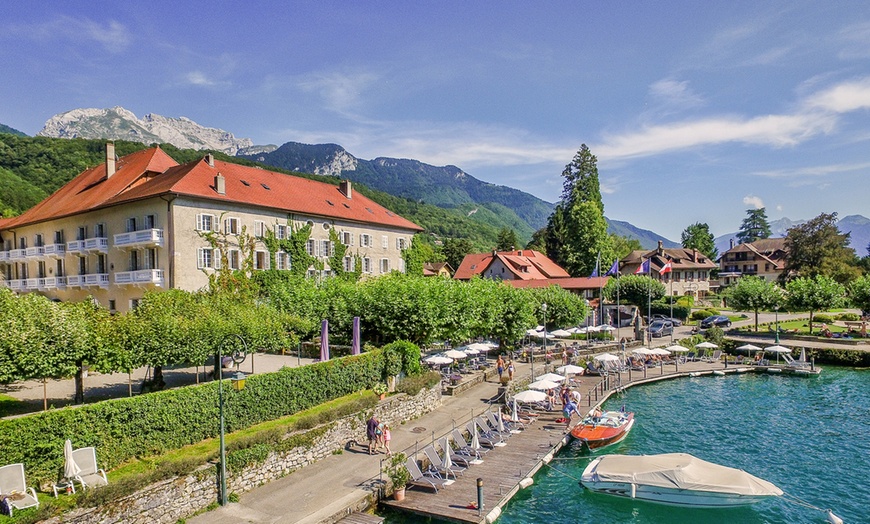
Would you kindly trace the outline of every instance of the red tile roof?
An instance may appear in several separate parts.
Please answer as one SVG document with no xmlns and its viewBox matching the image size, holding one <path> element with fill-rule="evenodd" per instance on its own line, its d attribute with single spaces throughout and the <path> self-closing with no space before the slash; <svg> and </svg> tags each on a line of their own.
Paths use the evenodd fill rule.
<svg viewBox="0 0 870 524">
<path fill-rule="evenodd" d="M 166 194 L 174 194 L 250 205 L 309 215 L 343 219 L 355 222 L 383 225 L 418 231 L 423 229 L 410 221 L 391 212 L 358 192 L 353 192 L 350 199 L 344 196 L 338 186 L 257 168 L 219 161 L 210 166 L 204 159 L 179 165 L 157 147 L 128 155 L 119 160 L 117 172 L 106 181 L 104 166 L 98 166 L 82 173 L 47 199 L 14 220 L 10 227 L 57 218 L 99 208 Z M 219 174 L 224 177 L 226 190 L 224 195 L 216 193 L 215 176 Z"/>
<path fill-rule="evenodd" d="M 566 278 L 570 276 L 567 272 L 542 253 L 532 250 L 519 250 L 503 252 L 470 254 L 465 257 L 454 275 L 454 279 L 468 280 L 475 275 L 483 274 L 488 267 L 497 259 L 519 280 L 538 280 L 552 278 Z"/>
<path fill-rule="evenodd" d="M 567 278 L 553 278 L 534 280 L 510 280 L 505 282 L 514 287 L 519 288 L 544 288 L 555 285 L 567 290 L 573 290 L 577 291 L 604 288 L 611 277 L 569 277 Z"/>
</svg>

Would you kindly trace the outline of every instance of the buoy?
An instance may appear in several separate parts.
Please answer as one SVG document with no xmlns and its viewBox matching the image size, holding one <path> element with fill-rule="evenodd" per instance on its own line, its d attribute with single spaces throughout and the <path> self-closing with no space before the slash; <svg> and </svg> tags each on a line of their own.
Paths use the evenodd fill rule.
<svg viewBox="0 0 870 524">
<path fill-rule="evenodd" d="M 494 523 L 499 517 L 501 513 L 501 511 L 499 507 L 495 507 L 485 518 L 486 522 L 490 524 Z"/>
<path fill-rule="evenodd" d="M 551 453 L 549 453 L 543 457 L 542 461 L 546 464 L 548 464 L 553 458 L 553 454 Z"/>
<path fill-rule="evenodd" d="M 519 485 L 521 489 L 525 489 L 532 485 L 534 481 L 531 477 L 526 477 L 520 481 Z"/>
<path fill-rule="evenodd" d="M 833 513 L 829 508 L 826 512 L 826 519 L 829 523 L 834 524 L 843 524 L 844 521 Z"/>
<path fill-rule="evenodd" d="M 632 483 L 631 486 L 630 495 L 632 499 L 636 498 L 636 489 L 637 489 L 636 485 Z"/>
</svg>

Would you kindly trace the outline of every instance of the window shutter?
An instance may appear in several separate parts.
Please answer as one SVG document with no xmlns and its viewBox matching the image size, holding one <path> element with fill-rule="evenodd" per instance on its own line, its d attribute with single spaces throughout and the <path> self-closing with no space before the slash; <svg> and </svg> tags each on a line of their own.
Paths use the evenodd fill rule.
<svg viewBox="0 0 870 524">
<path fill-rule="evenodd" d="M 197 248 L 197 267 L 198 269 L 202 269 L 204 264 L 203 257 L 203 251 L 205 251 L 201 248 Z"/>
<path fill-rule="evenodd" d="M 221 254 L 219 250 L 216 250 L 212 249 L 211 252 L 212 252 L 213 266 L 214 269 L 220 269 L 221 267 Z"/>
<path fill-rule="evenodd" d="M 202 214 L 197 214 L 196 217 L 196 230 L 199 231 L 203 230 L 202 219 L 203 218 Z"/>
</svg>

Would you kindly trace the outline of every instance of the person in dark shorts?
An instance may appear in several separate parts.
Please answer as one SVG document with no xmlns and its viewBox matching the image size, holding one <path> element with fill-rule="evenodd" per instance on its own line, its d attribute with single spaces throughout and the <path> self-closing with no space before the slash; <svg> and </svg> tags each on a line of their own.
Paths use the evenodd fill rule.
<svg viewBox="0 0 870 524">
<path fill-rule="evenodd" d="M 368 443 L 368 451 L 370 455 L 372 455 L 376 446 L 378 437 L 377 432 L 379 422 L 374 415 L 367 421 L 366 427 Z"/>
</svg>

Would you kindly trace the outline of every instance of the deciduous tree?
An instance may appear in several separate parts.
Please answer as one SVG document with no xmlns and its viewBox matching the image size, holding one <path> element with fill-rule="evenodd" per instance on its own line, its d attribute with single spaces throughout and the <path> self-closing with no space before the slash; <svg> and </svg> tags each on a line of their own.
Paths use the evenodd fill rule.
<svg viewBox="0 0 870 524">
<path fill-rule="evenodd" d="M 664 284 L 647 276 L 635 275 L 627 275 L 617 278 L 610 279 L 602 291 L 609 302 L 615 302 L 617 293 L 617 286 L 619 287 L 620 303 L 628 303 L 636 306 L 644 311 L 648 309 L 650 301 L 654 302 L 663 298 L 666 294 L 666 289 Z"/>
<path fill-rule="evenodd" d="M 747 276 L 739 279 L 727 292 L 728 302 L 732 309 L 743 311 L 753 311 L 755 315 L 755 331 L 758 331 L 758 314 L 760 310 L 769 310 L 782 303 L 783 299 L 782 289 L 774 282 L 765 280 L 755 276 Z"/>
<path fill-rule="evenodd" d="M 857 257 L 854 250 L 849 246 L 850 233 L 841 233 L 836 224 L 837 212 L 829 214 L 823 213 L 805 223 L 789 229 L 785 242 L 787 254 L 786 269 L 783 273 L 783 278 L 792 275 L 811 278 L 820 275 L 828 276 L 839 282 L 844 284 L 860 276 L 860 271 L 854 264 Z"/>
<path fill-rule="evenodd" d="M 708 224 L 699 222 L 690 225 L 682 232 L 681 239 L 682 247 L 688 249 L 696 249 L 713 261 L 718 258 L 718 251 L 715 245 L 714 237 L 710 231 Z"/>
<path fill-rule="evenodd" d="M 808 311 L 810 315 L 809 326 L 810 334 L 813 329 L 813 316 L 816 311 L 824 311 L 841 306 L 845 299 L 845 287 L 833 279 L 823 275 L 817 275 L 813 278 L 805 277 L 797 278 L 787 283 L 786 289 L 788 302 L 791 310 Z"/>
</svg>

